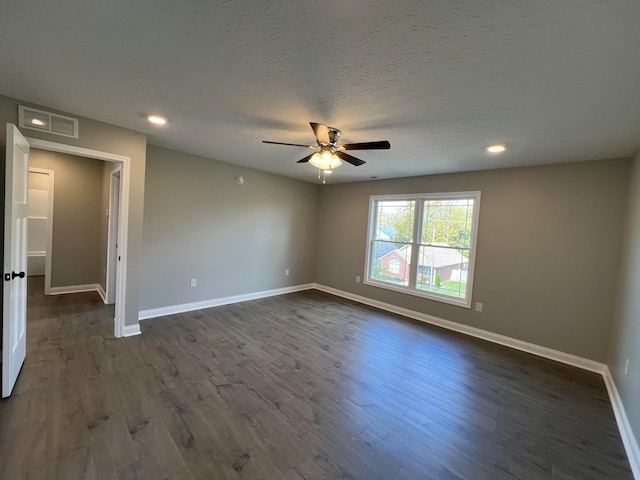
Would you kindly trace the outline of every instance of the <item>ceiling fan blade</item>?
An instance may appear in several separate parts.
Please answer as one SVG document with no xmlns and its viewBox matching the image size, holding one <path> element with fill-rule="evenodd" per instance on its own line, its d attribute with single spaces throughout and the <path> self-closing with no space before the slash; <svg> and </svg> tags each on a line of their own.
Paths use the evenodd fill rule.
<svg viewBox="0 0 640 480">
<path fill-rule="evenodd" d="M 359 166 L 365 164 L 366 162 L 353 156 L 352 156 L 341 151 L 336 151 L 335 154 L 337 156 L 341 159 L 355 166 Z"/>
<path fill-rule="evenodd" d="M 340 145 L 345 150 L 369 150 L 386 149 L 390 149 L 390 143 L 387 141 L 374 141 L 376 142 L 353 143 Z"/>
<path fill-rule="evenodd" d="M 315 155 L 315 153 L 309 155 L 298 161 L 296 162 L 299 163 L 305 163 L 309 162 L 309 161 L 313 155 Z"/>
<path fill-rule="evenodd" d="M 310 125 L 313 130 L 317 140 L 321 144 L 326 145 L 330 145 L 330 140 L 328 130 L 330 129 L 326 125 L 313 122 L 310 122 Z"/>
<path fill-rule="evenodd" d="M 317 146 L 308 145 L 300 144 L 286 143 L 270 141 L 264 141 L 264 140 L 261 142 L 269 144 L 281 145 L 292 146 L 296 146 L 310 148 L 317 148 Z"/>
</svg>

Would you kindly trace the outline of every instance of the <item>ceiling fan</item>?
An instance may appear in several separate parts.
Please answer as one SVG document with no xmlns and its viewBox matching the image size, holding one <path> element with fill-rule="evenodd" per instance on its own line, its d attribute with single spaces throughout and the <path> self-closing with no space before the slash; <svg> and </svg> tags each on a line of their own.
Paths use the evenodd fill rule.
<svg viewBox="0 0 640 480">
<path fill-rule="evenodd" d="M 310 145 L 286 143 L 270 141 L 263 141 L 263 143 L 281 145 L 304 147 L 320 150 L 301 159 L 296 163 L 310 163 L 326 173 L 330 173 L 333 169 L 338 167 L 342 164 L 341 160 L 345 161 L 355 166 L 359 166 L 367 162 L 346 153 L 345 150 L 367 150 L 390 149 L 390 143 L 387 141 L 379 141 L 359 143 L 354 143 L 338 145 L 338 140 L 342 133 L 339 129 L 315 122 L 310 122 L 310 125 L 316 137 L 317 145 Z"/>
</svg>

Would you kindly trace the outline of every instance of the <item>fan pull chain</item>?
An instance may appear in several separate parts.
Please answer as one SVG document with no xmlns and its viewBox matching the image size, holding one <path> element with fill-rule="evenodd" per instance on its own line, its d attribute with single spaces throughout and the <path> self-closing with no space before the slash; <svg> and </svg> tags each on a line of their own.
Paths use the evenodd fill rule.
<svg viewBox="0 0 640 480">
<path fill-rule="evenodd" d="M 321 171 L 323 172 L 322 179 L 322 183 L 323 185 L 326 184 L 326 170 Z M 319 177 L 317 178 L 320 178 L 320 168 L 319 171 Z"/>
</svg>

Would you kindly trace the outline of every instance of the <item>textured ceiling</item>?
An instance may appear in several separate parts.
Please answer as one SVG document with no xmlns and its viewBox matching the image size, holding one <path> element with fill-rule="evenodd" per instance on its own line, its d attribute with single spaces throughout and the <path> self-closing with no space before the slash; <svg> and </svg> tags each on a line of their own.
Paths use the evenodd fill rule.
<svg viewBox="0 0 640 480">
<path fill-rule="evenodd" d="M 341 128 L 343 143 L 390 140 L 391 151 L 353 152 L 368 162 L 360 168 L 345 164 L 331 177 L 331 183 L 501 167 L 631 156 L 640 144 L 640 3 L 636 0 L 466 0 L 462 1 L 268 0 L 125 0 L 0 0 L 0 93 L 9 96 L 148 133 L 150 143 L 316 183 L 314 168 L 294 163 L 308 153 L 308 149 L 263 144 L 262 139 L 296 143 L 314 143 L 309 120 Z M 144 120 L 147 113 L 166 114 L 169 124 L 155 129 Z M 508 143 L 509 151 L 501 156 L 488 155 L 483 148 L 493 142 Z"/>
</svg>

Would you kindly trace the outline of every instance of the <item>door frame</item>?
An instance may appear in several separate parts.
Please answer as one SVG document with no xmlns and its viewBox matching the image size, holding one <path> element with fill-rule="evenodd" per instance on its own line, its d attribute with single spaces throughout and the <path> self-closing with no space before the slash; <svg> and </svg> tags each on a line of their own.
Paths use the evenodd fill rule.
<svg viewBox="0 0 640 480">
<path fill-rule="evenodd" d="M 129 192 L 131 161 L 130 157 L 107 152 L 89 149 L 30 137 L 26 137 L 31 147 L 49 151 L 69 154 L 87 158 L 113 162 L 121 166 L 120 200 L 120 215 L 117 239 L 121 258 L 120 266 L 117 270 L 115 300 L 114 337 L 119 338 L 124 336 L 125 318 L 127 267 L 128 218 L 129 210 Z"/>
<path fill-rule="evenodd" d="M 117 286 L 117 255 L 119 243 L 117 235 L 121 227 L 120 221 L 122 214 L 122 210 L 120 207 L 120 195 L 122 179 L 122 168 L 118 164 L 110 173 L 110 177 L 108 229 L 105 289 L 105 304 L 113 304 L 115 301 Z"/>
<path fill-rule="evenodd" d="M 53 232 L 53 213 L 54 205 L 55 173 L 53 170 L 45 169 L 29 166 L 29 172 L 33 172 L 48 175 L 48 202 L 46 242 L 45 263 L 44 292 L 46 296 L 51 294 L 52 254 Z"/>
</svg>

